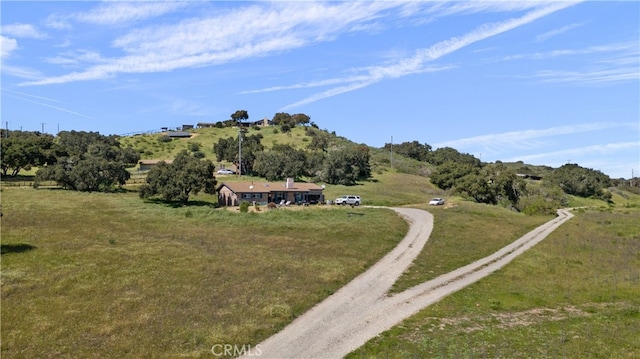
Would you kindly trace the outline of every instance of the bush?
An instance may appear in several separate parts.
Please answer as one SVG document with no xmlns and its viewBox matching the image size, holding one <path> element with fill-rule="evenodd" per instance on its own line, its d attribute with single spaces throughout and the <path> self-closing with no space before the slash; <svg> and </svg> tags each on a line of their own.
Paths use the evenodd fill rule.
<svg viewBox="0 0 640 359">
<path fill-rule="evenodd" d="M 240 212 L 242 213 L 246 213 L 248 212 L 249 204 L 248 202 L 241 202 L 240 205 Z"/>
<path fill-rule="evenodd" d="M 206 157 L 206 154 L 202 151 L 196 151 L 192 153 L 195 158 L 201 159 Z"/>
</svg>

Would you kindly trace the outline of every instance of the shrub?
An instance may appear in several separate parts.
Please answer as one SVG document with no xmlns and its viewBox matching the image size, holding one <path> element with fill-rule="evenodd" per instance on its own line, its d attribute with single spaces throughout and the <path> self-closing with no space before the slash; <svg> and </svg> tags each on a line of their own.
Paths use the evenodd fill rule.
<svg viewBox="0 0 640 359">
<path fill-rule="evenodd" d="M 240 207 L 240 212 L 242 213 L 246 213 L 248 212 L 249 204 L 248 202 L 241 202 Z"/>
<path fill-rule="evenodd" d="M 202 151 L 198 151 L 200 150 L 193 152 L 193 156 L 196 158 L 201 159 L 206 157 L 205 153 Z"/>
</svg>

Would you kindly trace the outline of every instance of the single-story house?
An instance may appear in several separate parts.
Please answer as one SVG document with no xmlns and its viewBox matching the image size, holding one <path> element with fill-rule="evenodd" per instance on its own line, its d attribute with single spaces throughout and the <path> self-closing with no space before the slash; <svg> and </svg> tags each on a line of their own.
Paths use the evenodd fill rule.
<svg viewBox="0 0 640 359">
<path fill-rule="evenodd" d="M 138 172 L 139 171 L 148 171 L 155 167 L 159 162 L 164 162 L 168 164 L 172 163 L 172 160 L 141 160 L 138 162 L 139 166 Z"/>
<path fill-rule="evenodd" d="M 271 125 L 272 123 L 272 121 L 267 118 L 263 118 L 263 119 L 255 121 L 249 122 L 241 122 L 241 126 L 248 127 L 254 126 L 263 127 L 267 127 Z"/>
<path fill-rule="evenodd" d="M 198 128 L 212 128 L 216 127 L 216 123 L 210 123 L 200 122 L 195 126 Z"/>
<path fill-rule="evenodd" d="M 218 203 L 223 206 L 238 206 L 242 202 L 248 202 L 263 205 L 273 202 L 277 204 L 282 203 L 317 203 L 324 202 L 323 187 L 313 183 L 295 183 L 292 178 L 288 178 L 285 183 L 253 182 L 224 182 L 217 188 L 218 196 Z"/>
</svg>

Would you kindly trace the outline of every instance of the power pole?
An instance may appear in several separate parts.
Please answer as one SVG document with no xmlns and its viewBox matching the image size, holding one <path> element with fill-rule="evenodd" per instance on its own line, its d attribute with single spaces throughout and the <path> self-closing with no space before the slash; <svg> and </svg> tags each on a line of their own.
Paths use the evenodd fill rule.
<svg viewBox="0 0 640 359">
<path fill-rule="evenodd" d="M 45 123 L 43 123 L 45 122 L 41 123 L 42 129 L 41 133 L 44 134 L 44 129 Z"/>
<path fill-rule="evenodd" d="M 240 128 L 238 131 L 239 148 L 238 153 L 238 176 L 242 176 L 241 175 L 242 164 L 241 166 L 242 159 L 242 131 Z"/>
</svg>

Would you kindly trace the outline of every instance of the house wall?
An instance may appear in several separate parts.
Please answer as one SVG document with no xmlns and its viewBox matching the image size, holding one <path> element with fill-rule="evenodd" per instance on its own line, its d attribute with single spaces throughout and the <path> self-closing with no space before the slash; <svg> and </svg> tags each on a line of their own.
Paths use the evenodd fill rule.
<svg viewBox="0 0 640 359">
<path fill-rule="evenodd" d="M 245 193 L 239 193 L 237 194 L 240 199 L 240 202 L 247 202 L 252 203 L 254 202 L 261 205 L 265 205 L 268 203 L 269 197 L 269 193 L 265 192 L 249 192 Z"/>
<path fill-rule="evenodd" d="M 239 206 L 241 202 L 256 203 L 262 205 L 266 205 L 271 202 L 277 203 L 289 201 L 292 205 L 303 201 L 310 203 L 322 203 L 324 200 L 323 192 L 321 189 L 317 190 L 302 190 L 298 191 L 289 189 L 276 190 L 257 192 L 255 187 L 251 192 L 241 192 L 235 193 L 225 185 L 218 190 L 218 203 L 222 206 Z"/>
<path fill-rule="evenodd" d="M 221 188 L 220 189 L 218 193 L 218 203 L 222 206 L 235 206 L 239 205 L 238 198 L 236 194 L 227 187 L 226 186 Z"/>
</svg>

